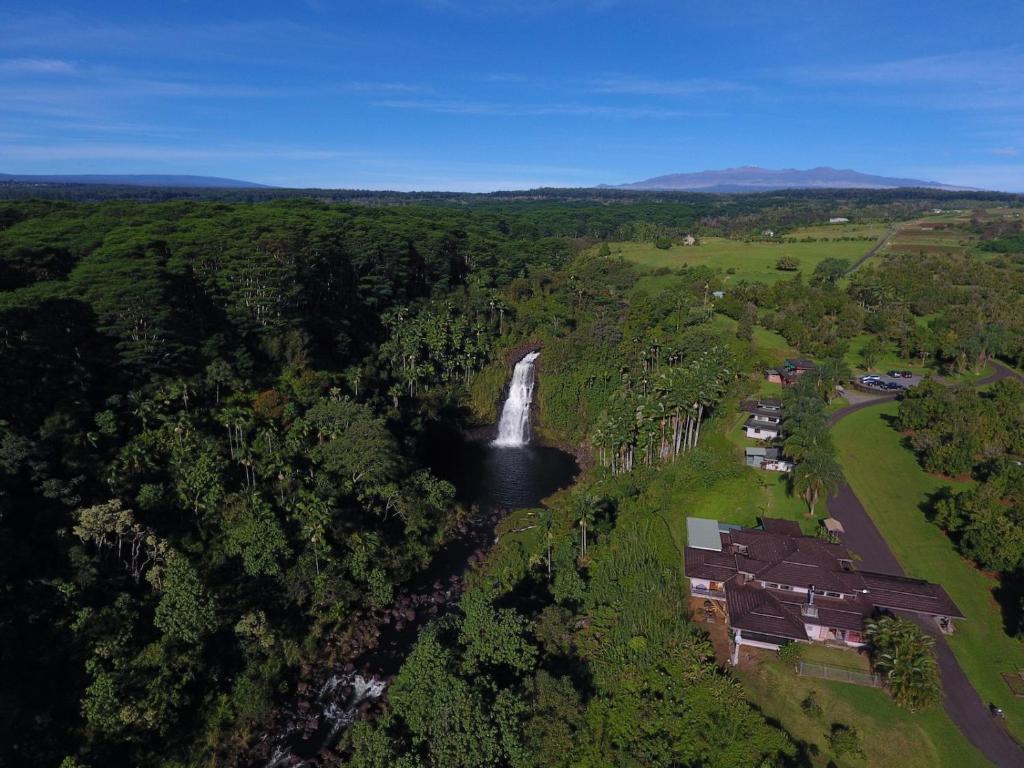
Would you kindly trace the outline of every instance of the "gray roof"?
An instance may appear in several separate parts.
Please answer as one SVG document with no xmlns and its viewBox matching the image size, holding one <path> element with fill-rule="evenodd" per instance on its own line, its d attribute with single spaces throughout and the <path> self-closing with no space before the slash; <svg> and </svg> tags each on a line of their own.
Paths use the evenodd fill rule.
<svg viewBox="0 0 1024 768">
<path fill-rule="evenodd" d="M 721 551 L 722 545 L 718 522 L 711 519 L 687 517 L 687 538 L 688 546 L 698 549 L 716 551 Z"/>
</svg>

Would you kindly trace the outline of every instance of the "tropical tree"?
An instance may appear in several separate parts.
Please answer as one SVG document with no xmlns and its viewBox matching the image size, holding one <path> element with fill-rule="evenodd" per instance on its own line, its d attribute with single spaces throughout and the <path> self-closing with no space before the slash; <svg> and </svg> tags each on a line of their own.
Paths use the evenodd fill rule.
<svg viewBox="0 0 1024 768">
<path fill-rule="evenodd" d="M 814 517 L 816 506 L 821 496 L 832 494 L 841 487 L 843 480 L 842 470 L 833 453 L 818 447 L 796 464 L 792 474 L 792 488 L 806 501 L 808 508 L 808 516 Z"/>
<path fill-rule="evenodd" d="M 913 711 L 926 708 L 937 702 L 941 691 L 937 663 L 934 651 L 934 638 L 924 634 L 914 623 L 906 619 L 888 615 L 865 622 L 866 634 L 874 666 L 883 677 L 889 690 L 897 704 Z"/>
<path fill-rule="evenodd" d="M 586 559 L 588 542 L 587 536 L 588 528 L 592 526 L 595 521 L 598 503 L 598 498 L 587 493 L 581 493 L 574 497 L 573 504 L 573 516 L 580 529 L 580 560 Z"/>
<path fill-rule="evenodd" d="M 883 341 L 876 336 L 871 336 L 864 344 L 861 348 L 860 355 L 865 369 L 872 369 L 885 351 L 885 345 Z"/>
<path fill-rule="evenodd" d="M 539 513 L 539 522 L 544 535 L 546 547 L 546 564 L 548 581 L 550 582 L 552 575 L 552 537 L 554 520 L 551 508 L 542 508 Z"/>
</svg>

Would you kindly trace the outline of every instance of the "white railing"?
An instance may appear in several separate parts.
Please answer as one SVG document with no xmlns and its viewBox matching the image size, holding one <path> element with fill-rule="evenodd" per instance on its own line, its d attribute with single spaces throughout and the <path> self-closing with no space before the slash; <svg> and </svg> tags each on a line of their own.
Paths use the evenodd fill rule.
<svg viewBox="0 0 1024 768">
<path fill-rule="evenodd" d="M 724 590 L 714 590 L 709 588 L 698 586 L 691 586 L 691 594 L 696 597 L 705 597 L 714 599 L 725 600 L 726 598 L 726 594 Z"/>
</svg>

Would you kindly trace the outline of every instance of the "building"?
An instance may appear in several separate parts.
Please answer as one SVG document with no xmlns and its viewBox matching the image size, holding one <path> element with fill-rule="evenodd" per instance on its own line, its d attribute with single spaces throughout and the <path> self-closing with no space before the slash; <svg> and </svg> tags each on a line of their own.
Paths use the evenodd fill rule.
<svg viewBox="0 0 1024 768">
<path fill-rule="evenodd" d="M 779 384 L 783 386 L 792 386 L 798 377 L 806 373 L 815 369 L 815 363 L 807 359 L 786 359 L 782 367 L 769 369 L 766 373 L 766 377 L 769 382 Z"/>
<path fill-rule="evenodd" d="M 742 407 L 750 416 L 744 426 L 746 437 L 759 440 L 769 440 L 776 439 L 781 434 L 782 406 L 778 400 L 766 400 L 744 401 Z"/>
<path fill-rule="evenodd" d="M 781 434 L 781 426 L 777 423 L 772 423 L 759 420 L 752 416 L 745 422 L 744 427 L 745 436 L 750 439 L 765 441 L 777 439 Z"/>
<path fill-rule="evenodd" d="M 764 447 L 746 447 L 744 451 L 745 464 L 756 469 L 781 472 L 791 472 L 794 467 L 794 463 L 782 457 L 781 449 Z"/>
<path fill-rule="evenodd" d="M 694 246 L 697 242 L 695 237 L 691 234 L 687 234 L 683 239 L 682 244 L 688 246 Z"/>
<path fill-rule="evenodd" d="M 829 224 L 842 224 L 849 223 L 850 219 L 846 217 L 833 217 L 829 219 Z"/>
<path fill-rule="evenodd" d="M 797 522 L 763 518 L 759 528 L 747 529 L 702 518 L 687 518 L 688 545 L 685 550 L 685 570 L 693 597 L 717 601 L 724 606 L 733 636 L 733 660 L 735 664 L 740 645 L 776 649 L 790 642 L 820 642 L 855 648 L 865 645 L 864 620 L 883 611 L 922 615 L 934 619 L 944 632 L 953 632 L 953 619 L 964 617 L 941 586 L 915 579 L 859 570 L 846 546 L 803 535 Z"/>
</svg>

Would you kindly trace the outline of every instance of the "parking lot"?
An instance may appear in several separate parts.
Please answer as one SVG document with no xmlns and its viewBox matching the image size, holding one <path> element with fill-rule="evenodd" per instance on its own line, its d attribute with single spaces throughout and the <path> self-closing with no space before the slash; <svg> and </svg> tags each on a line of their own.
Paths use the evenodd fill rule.
<svg viewBox="0 0 1024 768">
<path fill-rule="evenodd" d="M 855 380 L 858 387 L 866 390 L 884 393 L 896 392 L 916 386 L 921 381 L 922 377 L 913 373 L 910 377 L 897 377 L 891 376 L 887 373 L 859 375 Z"/>
</svg>

